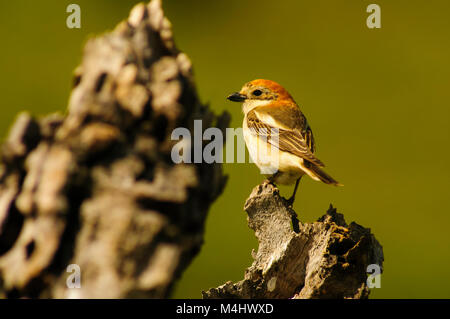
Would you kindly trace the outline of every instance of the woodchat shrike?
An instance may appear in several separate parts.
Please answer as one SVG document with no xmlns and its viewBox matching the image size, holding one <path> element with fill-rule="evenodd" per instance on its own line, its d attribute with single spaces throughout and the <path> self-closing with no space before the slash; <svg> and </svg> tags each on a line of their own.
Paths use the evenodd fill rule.
<svg viewBox="0 0 450 319">
<path fill-rule="evenodd" d="M 240 91 L 229 95 L 226 99 L 236 102 L 242 102 L 244 116 L 243 125 L 243 133 L 247 148 L 252 159 L 259 168 L 263 174 L 270 176 L 268 181 L 280 184 L 291 184 L 295 182 L 294 192 L 288 200 L 289 205 L 293 204 L 300 179 L 305 174 L 318 181 L 337 186 L 343 186 L 320 168 L 325 165 L 315 155 L 315 144 L 311 128 L 299 107 L 287 90 L 277 83 L 269 80 L 257 79 L 245 84 Z M 270 171 L 270 174 L 264 173 Z"/>
</svg>

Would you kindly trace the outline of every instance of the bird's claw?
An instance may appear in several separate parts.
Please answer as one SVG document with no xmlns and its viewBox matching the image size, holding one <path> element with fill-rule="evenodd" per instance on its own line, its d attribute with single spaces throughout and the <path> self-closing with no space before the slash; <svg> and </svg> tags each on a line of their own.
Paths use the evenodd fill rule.
<svg viewBox="0 0 450 319">
<path fill-rule="evenodd" d="M 291 207 L 292 208 L 295 198 L 293 195 L 292 197 L 291 197 L 288 199 L 286 201 L 288 205 L 288 207 Z"/>
</svg>

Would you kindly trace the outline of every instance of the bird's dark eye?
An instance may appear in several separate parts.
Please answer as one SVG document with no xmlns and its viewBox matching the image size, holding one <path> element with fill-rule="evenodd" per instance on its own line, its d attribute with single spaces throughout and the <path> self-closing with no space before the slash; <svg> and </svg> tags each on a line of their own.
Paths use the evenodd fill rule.
<svg viewBox="0 0 450 319">
<path fill-rule="evenodd" d="M 251 93 L 255 96 L 260 96 L 262 93 L 262 91 L 260 90 L 255 90 Z"/>
</svg>

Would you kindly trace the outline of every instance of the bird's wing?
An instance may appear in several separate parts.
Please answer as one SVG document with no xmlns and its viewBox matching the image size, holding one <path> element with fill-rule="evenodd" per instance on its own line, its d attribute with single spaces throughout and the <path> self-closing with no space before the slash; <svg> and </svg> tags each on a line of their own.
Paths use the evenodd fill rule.
<svg viewBox="0 0 450 319">
<path fill-rule="evenodd" d="M 253 134 L 263 138 L 268 142 L 283 151 L 289 152 L 306 160 L 318 166 L 322 167 L 325 165 L 313 154 L 314 148 L 314 141 L 311 130 L 308 125 L 305 118 L 297 106 L 287 107 L 282 109 L 278 108 L 274 108 L 268 107 L 259 107 L 254 109 L 247 114 L 247 125 Z"/>
</svg>

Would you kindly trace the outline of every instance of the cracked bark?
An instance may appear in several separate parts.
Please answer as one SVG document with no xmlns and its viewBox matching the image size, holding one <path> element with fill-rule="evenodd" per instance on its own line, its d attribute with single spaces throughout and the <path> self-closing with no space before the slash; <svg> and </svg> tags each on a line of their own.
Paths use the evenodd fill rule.
<svg viewBox="0 0 450 319">
<path fill-rule="evenodd" d="M 205 218 L 210 205 L 221 192 L 226 182 L 220 164 L 173 164 L 170 154 L 172 146 L 171 133 L 175 127 L 192 127 L 194 119 L 202 119 L 203 129 L 210 127 L 226 128 L 229 118 L 227 114 L 216 117 L 198 98 L 193 81 L 190 59 L 175 47 L 169 21 L 165 18 L 159 1 L 155 0 L 146 5 L 140 3 L 131 12 L 128 19 L 120 24 L 110 33 L 89 40 L 85 46 L 81 65 L 76 70 L 67 116 L 55 114 L 36 120 L 26 113 L 20 114 L 1 150 L 0 181 L 0 297 L 83 298 L 168 297 L 174 282 L 198 252 L 203 240 Z M 66 270 L 69 264 L 78 264 L 81 270 L 81 289 L 69 289 L 66 284 L 69 274 Z"/>
<path fill-rule="evenodd" d="M 244 208 L 248 215 L 248 226 L 254 231 L 259 243 L 258 251 L 252 254 L 255 262 L 246 270 L 244 279 L 236 283 L 229 281 L 218 287 L 203 292 L 203 298 L 290 298 L 298 299 L 309 298 L 367 298 L 370 291 L 367 285 L 367 266 L 371 264 L 379 265 L 381 269 L 384 258 L 382 248 L 370 230 L 353 222 L 348 226 L 342 214 L 338 213 L 331 205 L 326 214 L 313 223 L 298 223 L 295 212 L 288 206 L 286 200 L 280 196 L 277 188 L 272 184 L 265 182 L 255 188 L 246 202 Z"/>
</svg>

